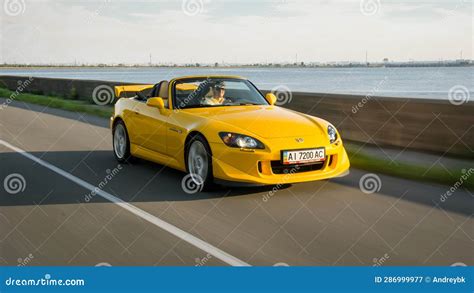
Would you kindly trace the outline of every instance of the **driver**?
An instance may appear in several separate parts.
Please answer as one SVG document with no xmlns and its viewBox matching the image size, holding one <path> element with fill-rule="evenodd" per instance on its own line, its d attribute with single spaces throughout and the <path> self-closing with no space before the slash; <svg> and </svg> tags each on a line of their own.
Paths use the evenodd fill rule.
<svg viewBox="0 0 474 293">
<path fill-rule="evenodd" d="M 226 99 L 225 98 L 225 83 L 222 81 L 218 81 L 211 85 L 212 95 L 212 97 L 208 97 L 204 99 L 204 104 L 209 105 L 223 105 Z"/>
</svg>

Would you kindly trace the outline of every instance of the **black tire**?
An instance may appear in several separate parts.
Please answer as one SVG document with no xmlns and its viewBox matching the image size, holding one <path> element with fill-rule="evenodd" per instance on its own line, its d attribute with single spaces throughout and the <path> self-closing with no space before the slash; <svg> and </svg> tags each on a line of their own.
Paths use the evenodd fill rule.
<svg viewBox="0 0 474 293">
<path fill-rule="evenodd" d="M 130 163 L 135 160 L 134 159 L 130 152 L 130 142 L 127 128 L 126 128 L 125 124 L 122 120 L 118 120 L 114 125 L 112 133 L 113 135 L 113 151 L 115 159 L 120 163 Z M 124 152 L 123 150 L 123 155 L 117 153 L 116 140 L 116 130 L 121 127 L 122 127 L 124 131 L 125 147 Z"/>
<path fill-rule="evenodd" d="M 212 163 L 212 153 L 209 145 L 206 139 L 202 135 L 198 134 L 192 137 L 188 142 L 186 146 L 185 159 L 186 167 L 186 171 L 191 175 L 188 159 L 190 148 L 193 143 L 197 141 L 201 143 L 204 147 L 206 151 L 207 155 L 207 162 L 208 166 L 205 178 L 202 178 L 202 191 L 212 191 L 216 186 L 214 182 Z"/>
</svg>

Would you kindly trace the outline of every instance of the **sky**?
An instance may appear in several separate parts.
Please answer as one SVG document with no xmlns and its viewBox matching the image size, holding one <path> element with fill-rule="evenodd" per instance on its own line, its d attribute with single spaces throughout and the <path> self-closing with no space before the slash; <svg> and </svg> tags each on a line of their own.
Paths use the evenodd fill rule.
<svg viewBox="0 0 474 293">
<path fill-rule="evenodd" d="M 378 62 L 386 58 L 393 61 L 459 59 L 461 55 L 466 59 L 473 59 L 474 27 L 473 10 L 474 0 L 284 0 L 251 1 L 247 0 L 176 0 L 135 1 L 127 0 L 55 1 L 39 0 L 0 0 L 3 4 L 0 8 L 0 63 L 31 64 L 53 64 L 92 63 L 123 64 L 148 63 L 151 58 L 153 64 L 215 63 L 244 64 L 261 62 L 307 62 L 364 61 L 367 56 L 369 62 Z"/>
</svg>

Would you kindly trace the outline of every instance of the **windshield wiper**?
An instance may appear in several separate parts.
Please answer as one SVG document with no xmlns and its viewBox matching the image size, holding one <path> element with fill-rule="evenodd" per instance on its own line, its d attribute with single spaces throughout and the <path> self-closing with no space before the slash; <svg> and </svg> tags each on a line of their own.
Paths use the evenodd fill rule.
<svg viewBox="0 0 474 293">
<path fill-rule="evenodd" d="M 194 105 L 190 106 L 178 107 L 178 109 L 186 109 L 197 108 L 201 108 L 210 107 L 208 108 L 217 107 L 235 106 L 250 105 L 260 105 L 262 104 L 252 103 L 241 103 L 237 104 L 230 104 L 212 105 Z"/>
<path fill-rule="evenodd" d="M 177 107 L 180 109 L 189 109 L 196 108 L 217 107 L 228 106 L 226 105 L 191 105 L 193 106 Z"/>
</svg>

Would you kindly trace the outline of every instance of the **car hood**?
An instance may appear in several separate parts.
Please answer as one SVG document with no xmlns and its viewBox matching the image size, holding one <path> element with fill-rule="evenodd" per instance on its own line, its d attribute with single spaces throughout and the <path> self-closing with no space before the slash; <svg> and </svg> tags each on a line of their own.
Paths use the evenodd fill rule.
<svg viewBox="0 0 474 293">
<path fill-rule="evenodd" d="M 307 115 L 283 108 L 275 106 L 233 106 L 229 107 L 201 108 L 188 109 L 190 113 L 212 120 L 231 125 L 232 127 L 241 129 L 243 133 L 251 133 L 263 138 L 276 138 L 315 135 L 327 135 L 323 130 L 325 128 L 317 118 L 307 116 Z M 224 131 L 227 129 L 221 129 Z"/>
</svg>

